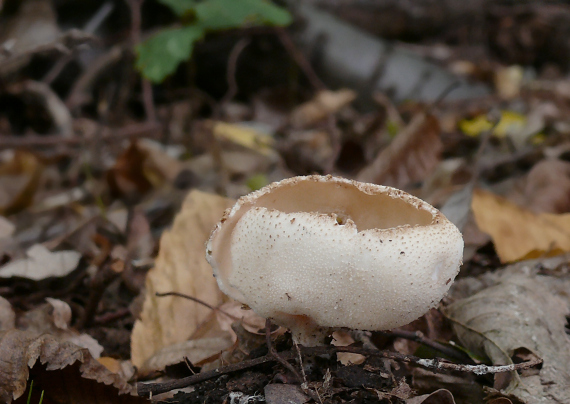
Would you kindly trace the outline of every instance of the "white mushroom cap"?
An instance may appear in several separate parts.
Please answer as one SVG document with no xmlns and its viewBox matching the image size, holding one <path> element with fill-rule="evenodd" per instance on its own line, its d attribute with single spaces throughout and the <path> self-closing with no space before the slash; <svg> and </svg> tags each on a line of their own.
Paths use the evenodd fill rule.
<svg viewBox="0 0 570 404">
<path fill-rule="evenodd" d="M 385 330 L 408 324 L 438 304 L 449 288 L 459 270 L 463 251 L 463 240 L 459 230 L 436 209 L 422 200 L 397 189 L 329 176 L 307 176 L 287 179 L 270 185 L 241 198 L 227 211 L 212 233 L 207 245 L 207 258 L 213 269 L 221 290 L 232 298 L 248 305 L 258 314 L 290 328 L 296 341 L 305 344 L 316 343 L 329 328 L 344 327 L 367 330 Z"/>
</svg>

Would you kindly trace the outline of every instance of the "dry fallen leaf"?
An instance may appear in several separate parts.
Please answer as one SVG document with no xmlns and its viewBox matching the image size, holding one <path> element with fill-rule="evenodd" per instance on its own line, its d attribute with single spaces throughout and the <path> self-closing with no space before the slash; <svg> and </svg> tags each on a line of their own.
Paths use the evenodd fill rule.
<svg viewBox="0 0 570 404">
<path fill-rule="evenodd" d="M 156 187 L 166 180 L 172 184 L 180 172 L 185 168 L 183 163 L 169 153 L 165 146 L 155 141 L 148 139 L 142 139 L 137 143 L 137 147 L 145 153 L 146 157 L 144 163 L 144 173 L 146 178 Z"/>
<path fill-rule="evenodd" d="M 14 153 L 13 157 L 8 161 L 0 165 L 0 214 L 5 215 L 9 215 L 20 211 L 31 205 L 41 177 L 42 167 L 39 161 L 35 155 L 30 152 L 19 151 Z"/>
<path fill-rule="evenodd" d="M 0 296 L 0 332 L 9 330 L 15 328 L 15 324 L 16 316 L 14 311 L 9 301 L 6 299 Z"/>
<path fill-rule="evenodd" d="M 201 324 L 214 315 L 211 310 L 196 303 L 179 297 L 156 297 L 157 292 L 178 292 L 198 298 L 214 306 L 220 305 L 224 300 L 224 296 L 219 290 L 211 269 L 205 258 L 205 244 L 214 226 L 220 219 L 225 209 L 232 205 L 232 201 L 219 196 L 198 191 L 192 191 L 187 197 L 170 231 L 165 232 L 161 238 L 159 254 L 155 266 L 147 275 L 145 300 L 141 317 L 135 324 L 131 339 L 131 355 L 133 364 L 139 367 L 158 350 L 173 344 L 185 341 L 194 333 Z"/>
<path fill-rule="evenodd" d="M 132 396 L 133 390 L 123 378 L 109 371 L 89 354 L 88 350 L 69 342 L 59 342 L 53 336 L 46 334 L 36 337 L 18 329 L 0 333 L 0 388 L 0 401 L 7 403 L 22 397 L 18 402 L 26 403 L 24 394 L 29 380 L 34 380 L 34 393 L 44 392 L 44 402 L 97 404 L 102 402 L 109 403 L 142 403 L 148 400 Z M 30 402 L 40 402 L 34 397 Z"/>
<path fill-rule="evenodd" d="M 337 359 L 342 365 L 347 366 L 351 364 L 355 364 L 358 365 L 364 363 L 366 357 L 362 355 L 353 353 L 341 352 L 337 352 Z M 355 341 L 350 334 L 350 333 L 345 330 L 337 330 L 332 335 L 333 339 L 331 343 L 335 346 L 348 346 L 354 343 Z"/>
<path fill-rule="evenodd" d="M 355 100 L 357 95 L 353 90 L 347 89 L 342 89 L 337 91 L 324 90 L 319 92 L 313 99 L 300 105 L 293 110 L 291 114 L 290 121 L 291 125 L 295 128 L 306 128 L 314 124 L 323 119 L 330 114 L 334 114 L 344 107 L 348 105 Z"/>
<path fill-rule="evenodd" d="M 136 200 L 146 193 L 152 188 L 152 184 L 146 176 L 144 171 L 145 163 L 148 157 L 148 152 L 139 147 L 137 143 L 133 141 L 127 149 L 118 157 L 114 166 L 106 172 L 106 178 L 111 192 L 113 196 Z"/>
<path fill-rule="evenodd" d="M 81 254 L 75 251 L 62 251 L 52 252 L 39 243 L 29 248 L 26 252 L 27 258 L 19 259 L 13 261 L 1 267 L 0 268 L 0 278 L 7 278 L 15 276 L 38 281 L 50 277 L 62 277 L 67 275 L 73 271 L 77 266 L 81 258 Z"/>
<path fill-rule="evenodd" d="M 447 307 L 446 314 L 453 322 L 456 332 L 462 345 L 476 354 L 488 357 L 495 366 L 512 363 L 512 356 L 522 351 L 536 355 L 544 360 L 540 372 L 524 372 L 520 375 L 516 372 L 512 372 L 510 380 L 495 379 L 495 388 L 506 394 L 511 394 L 526 403 L 555 403 L 560 404 L 570 402 L 570 375 L 566 369 L 570 360 L 570 340 L 565 330 L 569 311 L 567 298 L 568 280 L 534 275 L 530 265 L 518 264 L 494 273 L 486 274 L 482 282 L 488 286 L 467 298 L 460 300 Z M 552 287 L 551 282 L 558 284 L 565 283 L 559 296 L 557 289 Z M 469 282 L 468 278 L 457 284 L 456 289 Z"/>
<path fill-rule="evenodd" d="M 473 196 L 472 207 L 476 222 L 481 231 L 487 233 L 492 237 L 497 254 L 502 262 L 508 262 L 545 256 L 551 256 L 570 251 L 570 214 L 536 214 L 513 203 L 504 198 L 482 190 L 475 190 Z"/>
<path fill-rule="evenodd" d="M 15 326 L 19 329 L 27 332 L 28 337 L 38 336 L 45 334 L 49 334 L 55 338 L 60 342 L 71 342 L 80 347 L 88 349 L 92 357 L 98 359 L 104 348 L 94 338 L 87 334 L 81 334 L 76 330 L 70 327 L 72 312 L 70 307 L 66 302 L 56 299 L 50 298 L 46 298 L 47 304 L 40 305 L 18 316 Z"/>
<path fill-rule="evenodd" d="M 529 207 L 533 212 L 560 213 L 570 212 L 570 163 L 568 162 L 556 159 L 545 159 L 536 164 L 529 172 L 526 179 L 525 194 L 527 198 Z"/>
<path fill-rule="evenodd" d="M 422 113 L 414 117 L 405 129 L 398 134 L 391 144 L 378 155 L 373 162 L 358 173 L 357 181 L 367 182 L 404 188 L 411 183 L 423 180 L 438 164 L 442 147 L 440 136 L 440 127 L 437 119 L 433 116 Z"/>
<path fill-rule="evenodd" d="M 233 345 L 231 335 L 227 334 L 216 337 L 195 339 L 174 344 L 165 347 L 155 352 L 153 356 L 146 360 L 144 364 L 138 369 L 139 374 L 148 374 L 158 369 L 163 369 L 167 366 L 183 362 L 185 358 L 194 365 L 201 366 L 203 362 L 210 361 L 219 356 L 221 352 L 227 349 Z"/>
<path fill-rule="evenodd" d="M 224 122 L 212 122 L 212 131 L 215 137 L 219 140 L 225 140 L 233 143 L 266 156 L 272 155 L 275 153 L 273 149 L 274 141 L 273 137 L 256 129 L 243 124 L 232 124 Z"/>
</svg>

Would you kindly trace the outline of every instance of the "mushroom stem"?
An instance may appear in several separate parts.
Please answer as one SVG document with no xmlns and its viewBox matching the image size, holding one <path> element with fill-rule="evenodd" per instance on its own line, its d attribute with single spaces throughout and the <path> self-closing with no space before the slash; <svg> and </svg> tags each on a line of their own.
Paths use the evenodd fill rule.
<svg viewBox="0 0 570 404">
<path fill-rule="evenodd" d="M 334 329 L 329 327 L 322 327 L 317 324 L 309 317 L 305 315 L 285 315 L 285 318 L 279 318 L 279 323 L 289 328 L 292 334 L 293 341 L 300 345 L 307 346 L 305 347 L 327 345 L 325 342 L 326 338 L 331 335 Z"/>
</svg>

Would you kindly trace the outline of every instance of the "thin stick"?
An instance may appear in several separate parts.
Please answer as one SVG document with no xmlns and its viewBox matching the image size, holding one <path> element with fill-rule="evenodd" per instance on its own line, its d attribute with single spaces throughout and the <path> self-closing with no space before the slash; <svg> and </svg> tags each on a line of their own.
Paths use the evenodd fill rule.
<svg viewBox="0 0 570 404">
<path fill-rule="evenodd" d="M 291 39 L 287 31 L 283 28 L 276 28 L 276 31 L 281 42 L 291 57 L 292 57 L 303 72 L 313 87 L 317 90 L 325 90 L 326 86 L 317 75 L 309 62 L 301 51 L 299 50 Z"/>
<path fill-rule="evenodd" d="M 131 10 L 131 40 L 133 46 L 141 42 L 141 32 L 142 18 L 141 11 L 143 0 L 126 0 Z M 151 82 L 147 79 L 141 76 L 141 83 L 143 104 L 147 120 L 154 123 L 156 120 L 156 109 L 154 103 L 153 90 Z"/>
<path fill-rule="evenodd" d="M 268 317 L 266 320 L 265 330 L 267 347 L 270 355 L 272 355 L 275 359 L 278 362 L 287 369 L 294 375 L 298 382 L 306 382 L 306 378 L 303 378 L 295 368 L 283 358 L 279 354 L 275 349 L 272 344 L 271 339 L 271 321 Z"/>
<path fill-rule="evenodd" d="M 244 49 L 248 46 L 251 41 L 251 38 L 242 38 L 235 44 L 228 58 L 226 78 L 228 85 L 228 90 L 220 102 L 221 105 L 225 105 L 226 103 L 230 101 L 237 95 L 238 91 L 238 87 L 236 78 L 237 62 L 240 56 Z"/>
<path fill-rule="evenodd" d="M 411 355 L 406 355 L 395 352 L 383 351 L 353 347 L 317 346 L 319 347 L 299 347 L 304 355 L 320 355 L 341 352 L 355 353 L 367 356 L 377 356 L 398 361 L 417 365 L 434 370 L 450 370 L 478 374 L 476 375 L 501 373 L 529 369 L 543 362 L 540 358 L 517 364 L 498 366 L 453 364 L 439 359 L 424 359 Z M 180 388 L 184 388 L 193 385 L 227 374 L 239 371 L 270 362 L 278 361 L 274 355 L 270 354 L 262 357 L 219 368 L 181 379 L 163 383 L 151 383 L 145 384 L 139 383 L 137 387 L 139 396 L 147 397 Z M 295 358 L 296 352 L 290 351 L 285 353 L 280 353 L 280 357 L 285 360 Z"/>
<path fill-rule="evenodd" d="M 29 135 L 22 137 L 14 136 L 10 134 L 0 134 L 0 149 L 15 148 L 46 147 L 58 147 L 62 145 L 75 146 L 81 146 L 86 141 L 92 140 L 77 136 L 67 138 L 60 135 L 47 135 L 43 136 Z M 132 139 L 140 137 L 151 137 L 158 138 L 162 132 L 162 126 L 157 123 L 151 122 L 146 122 L 142 123 L 132 124 L 119 128 L 115 128 L 105 127 L 102 129 L 101 140 L 111 142 L 122 141 L 125 139 Z"/>
</svg>

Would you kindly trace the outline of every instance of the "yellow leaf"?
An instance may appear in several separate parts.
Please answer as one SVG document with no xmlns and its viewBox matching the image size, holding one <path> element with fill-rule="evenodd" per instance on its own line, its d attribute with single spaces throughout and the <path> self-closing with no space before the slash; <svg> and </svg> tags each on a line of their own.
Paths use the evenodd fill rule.
<svg viewBox="0 0 570 404">
<path fill-rule="evenodd" d="M 543 256 L 551 256 L 570 251 L 570 214 L 536 214 L 513 203 L 504 198 L 482 190 L 475 190 L 473 195 L 472 206 L 475 219 L 479 229 L 492 237 L 497 254 L 502 262 L 510 262 Z"/>
<path fill-rule="evenodd" d="M 273 152 L 274 139 L 268 135 L 251 128 L 245 126 L 221 122 L 215 122 L 213 128 L 213 132 L 216 138 L 228 140 L 239 145 L 257 152 L 264 155 L 271 155 Z"/>
<path fill-rule="evenodd" d="M 503 138 L 508 135 L 518 133 L 525 127 L 527 120 L 526 116 L 510 111 L 501 111 L 501 119 L 497 125 L 493 130 L 493 135 L 500 138 Z M 462 132 L 469 136 L 476 137 L 493 128 L 493 124 L 489 121 L 485 115 L 480 115 L 470 120 L 465 119 L 459 122 L 459 126 Z"/>
<path fill-rule="evenodd" d="M 191 301 L 178 297 L 156 297 L 157 292 L 178 292 L 195 297 L 213 306 L 217 306 L 224 302 L 225 298 L 212 275 L 212 270 L 205 258 L 205 244 L 214 226 L 220 219 L 224 210 L 234 203 L 230 200 L 219 196 L 198 191 L 192 191 L 187 197 L 180 212 L 175 219 L 172 229 L 163 234 L 160 243 L 160 248 L 155 267 L 147 273 L 145 299 L 140 319 L 135 322 L 131 339 L 131 358 L 134 365 L 139 367 L 159 350 L 170 345 L 186 341 L 203 322 L 214 315 L 210 309 Z"/>
</svg>

